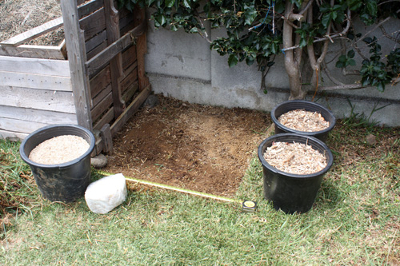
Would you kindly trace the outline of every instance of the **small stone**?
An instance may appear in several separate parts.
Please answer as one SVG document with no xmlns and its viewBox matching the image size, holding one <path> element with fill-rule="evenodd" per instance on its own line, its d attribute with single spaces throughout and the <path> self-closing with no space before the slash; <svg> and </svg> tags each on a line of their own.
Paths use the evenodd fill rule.
<svg viewBox="0 0 400 266">
<path fill-rule="evenodd" d="M 376 143 L 376 136 L 371 134 L 369 134 L 368 136 L 367 134 L 366 141 L 369 145 L 375 145 Z"/>
<path fill-rule="evenodd" d="M 87 188 L 85 194 L 85 198 L 87 205 L 92 212 L 100 214 L 104 214 L 109 212 L 121 204 L 126 200 L 127 192 L 126 181 L 124 176 L 121 173 L 116 175 L 106 176 L 90 184 Z"/>
<path fill-rule="evenodd" d="M 157 96 L 155 95 L 152 95 L 148 96 L 148 97 L 143 104 L 143 107 L 147 108 L 145 109 L 149 109 L 153 108 L 159 104 L 159 100 Z"/>
<path fill-rule="evenodd" d="M 106 156 L 102 154 L 99 154 L 98 156 L 91 158 L 91 165 L 92 163 L 93 167 L 98 168 L 102 168 L 106 166 L 108 161 Z"/>
</svg>

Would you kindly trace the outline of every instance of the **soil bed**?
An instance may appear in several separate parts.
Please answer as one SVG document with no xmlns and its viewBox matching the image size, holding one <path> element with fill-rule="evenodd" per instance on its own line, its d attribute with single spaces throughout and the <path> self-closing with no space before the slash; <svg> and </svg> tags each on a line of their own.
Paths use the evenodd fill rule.
<svg viewBox="0 0 400 266">
<path fill-rule="evenodd" d="M 320 113 L 316 112 L 307 111 L 300 109 L 296 109 L 298 110 L 293 110 L 285 113 L 281 115 L 278 120 L 281 124 L 289 128 L 300 131 L 307 132 L 315 132 L 323 130 L 329 127 L 329 122 L 325 120 Z"/>
<path fill-rule="evenodd" d="M 165 97 L 159 96 L 160 104 L 153 108 L 148 110 L 144 108 L 134 115 L 114 139 L 114 154 L 109 157 L 108 165 L 104 170 L 113 173 L 122 173 L 127 176 L 165 184 L 223 196 L 233 196 L 237 189 L 243 177 L 251 159 L 259 144 L 265 137 L 265 131 L 271 124 L 269 116 L 262 112 L 237 108 L 230 109 L 192 104 Z"/>
</svg>

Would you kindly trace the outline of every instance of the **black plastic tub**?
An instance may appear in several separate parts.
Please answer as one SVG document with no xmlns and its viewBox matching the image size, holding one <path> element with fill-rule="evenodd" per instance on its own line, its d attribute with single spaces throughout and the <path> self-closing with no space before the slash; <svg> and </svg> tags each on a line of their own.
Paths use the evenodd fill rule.
<svg viewBox="0 0 400 266">
<path fill-rule="evenodd" d="M 320 140 L 314 137 L 300 135 L 288 133 L 276 134 L 264 140 L 258 147 L 258 156 L 263 168 L 263 180 L 264 198 L 267 200 L 272 201 L 275 209 L 280 209 L 286 213 L 305 213 L 311 209 L 322 181 L 323 177 L 333 164 L 333 157 L 329 148 Z M 283 172 L 268 164 L 264 157 L 265 150 L 273 144 L 273 142 L 286 142 L 293 143 L 293 142 L 311 145 L 313 149 L 317 150 L 327 157 L 327 166 L 322 170 L 312 174 L 304 175 L 300 175 Z"/>
<path fill-rule="evenodd" d="M 36 182 L 40 191 L 45 198 L 51 201 L 71 202 L 83 197 L 87 187 L 90 183 L 91 171 L 90 157 L 95 145 L 95 139 L 93 134 L 87 129 L 77 125 L 52 125 L 40 129 L 27 136 L 23 141 L 20 147 L 20 156 L 30 167 Z M 37 163 L 29 159 L 30 152 L 39 144 L 47 140 L 62 135 L 73 135 L 81 137 L 89 143 L 89 148 L 81 157 L 65 163 L 48 165 Z"/>
<path fill-rule="evenodd" d="M 302 100 L 291 100 L 282 103 L 276 106 L 271 112 L 271 117 L 275 125 L 275 134 L 284 133 L 293 133 L 302 135 L 307 136 L 312 136 L 317 138 L 325 142 L 330 132 L 334 127 L 336 122 L 336 119 L 332 112 L 323 106 L 313 102 Z M 306 111 L 316 112 L 320 113 L 325 120 L 329 122 L 329 127 L 325 129 L 320 131 L 310 132 L 299 131 L 294 129 L 289 128 L 281 124 L 278 120 L 281 115 L 290 111 L 298 109 L 302 109 Z"/>
</svg>

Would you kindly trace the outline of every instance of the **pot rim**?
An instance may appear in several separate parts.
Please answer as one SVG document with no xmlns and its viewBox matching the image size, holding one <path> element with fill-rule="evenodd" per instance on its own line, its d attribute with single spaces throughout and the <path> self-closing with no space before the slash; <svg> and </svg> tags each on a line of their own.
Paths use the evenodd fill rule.
<svg viewBox="0 0 400 266">
<path fill-rule="evenodd" d="M 20 155 L 23 160 L 29 165 L 40 168 L 53 169 L 62 168 L 66 168 L 70 166 L 78 163 L 83 160 L 93 152 L 95 145 L 95 137 L 91 131 L 81 126 L 72 124 L 59 124 L 55 125 L 51 125 L 43 127 L 29 134 L 22 142 L 20 146 Z M 73 160 L 64 163 L 56 164 L 43 164 L 35 162 L 29 159 L 29 155 L 25 154 L 24 148 L 28 140 L 40 132 L 55 128 L 75 128 L 83 131 L 89 136 L 90 140 L 89 145 L 89 149 L 83 154 L 79 157 Z M 39 144 L 44 141 L 50 139 L 50 137 L 40 142 Z M 61 134 L 59 135 L 53 137 L 55 137 L 69 134 Z"/>
<path fill-rule="evenodd" d="M 302 179 L 309 178 L 313 178 L 324 174 L 329 171 L 329 170 L 333 164 L 333 155 L 331 151 L 324 142 L 315 137 L 291 133 L 279 133 L 281 134 L 276 134 L 270 137 L 269 137 L 262 141 L 258 148 L 258 156 L 260 161 L 264 167 L 276 174 L 277 174 L 292 178 L 298 178 Z M 295 174 L 290 173 L 282 171 L 276 168 L 271 165 L 265 160 L 264 155 L 265 150 L 263 147 L 265 143 L 285 136 L 288 137 L 297 137 L 308 140 L 312 140 L 310 141 L 319 144 L 326 151 L 327 161 L 327 166 L 321 170 L 317 172 L 310 174 L 305 175 Z M 284 141 L 283 139 L 279 141 Z M 299 142 L 303 144 L 305 143 Z M 292 141 L 295 142 L 297 141 Z"/>
<path fill-rule="evenodd" d="M 276 125 L 284 130 L 284 131 L 301 135 L 309 136 L 312 135 L 316 135 L 325 133 L 331 131 L 334 127 L 336 123 L 336 119 L 332 112 L 330 110 L 323 106 L 314 102 L 309 101 L 305 100 L 290 100 L 283 102 L 274 107 L 271 112 L 271 117 L 275 125 Z M 332 122 L 329 123 L 329 127 L 325 129 L 319 131 L 315 131 L 309 132 L 296 130 L 285 126 L 278 121 L 278 119 L 275 114 L 277 109 L 282 106 L 290 103 L 302 103 L 314 106 L 318 108 L 327 112 L 331 118 Z"/>
</svg>

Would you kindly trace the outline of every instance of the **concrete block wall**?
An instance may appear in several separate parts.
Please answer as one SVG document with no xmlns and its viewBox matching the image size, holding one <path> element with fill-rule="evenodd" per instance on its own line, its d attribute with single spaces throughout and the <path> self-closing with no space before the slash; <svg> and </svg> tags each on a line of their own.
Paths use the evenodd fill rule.
<svg viewBox="0 0 400 266">
<path fill-rule="evenodd" d="M 173 32 L 165 29 L 156 29 L 150 24 L 148 31 L 148 50 L 145 58 L 146 71 L 155 93 L 194 103 L 228 107 L 229 108 L 237 107 L 267 111 L 271 111 L 277 104 L 287 100 L 289 96 L 289 81 L 283 63 L 283 54 L 277 56 L 275 65 L 270 69 L 266 79 L 268 90 L 267 94 L 260 90 L 261 74 L 257 69 L 256 64 L 249 67 L 243 62 L 232 68 L 228 67 L 227 58 L 220 56 L 217 52 L 210 50 L 208 42 L 197 34 L 188 34 L 182 31 Z M 374 113 L 370 119 L 377 121 L 382 125 L 394 127 L 400 126 L 400 97 L 400 85 L 393 86 L 388 85 L 384 93 L 379 92 L 374 88 L 368 88 L 357 90 L 326 92 L 318 94 L 315 101 L 330 108 L 337 118 L 348 117 L 351 113 L 350 101 L 354 108 L 353 112 L 369 116 L 373 109 L 386 105 L 388 106 Z M 207 30 L 212 39 L 223 35 L 222 30 Z M 312 98 L 314 92 L 310 91 L 307 96 L 308 101 Z M 354 82 L 356 78 L 346 78 L 345 82 Z M 331 68 L 334 74 L 339 75 L 339 69 Z M 332 51 L 339 48 L 334 45 Z"/>
</svg>

